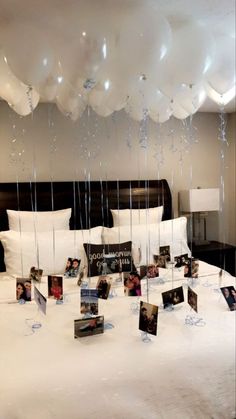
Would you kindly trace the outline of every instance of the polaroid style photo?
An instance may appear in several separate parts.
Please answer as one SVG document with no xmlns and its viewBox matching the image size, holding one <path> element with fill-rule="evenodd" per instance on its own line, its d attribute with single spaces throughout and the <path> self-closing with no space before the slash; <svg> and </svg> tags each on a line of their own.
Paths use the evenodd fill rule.
<svg viewBox="0 0 236 419">
<path fill-rule="evenodd" d="M 82 337 L 90 336 L 94 335 L 101 334 L 104 332 L 104 316 L 98 316 L 94 317 L 85 319 L 80 319 L 74 320 L 74 338 L 76 339 Z"/>
<path fill-rule="evenodd" d="M 187 297 L 188 303 L 192 309 L 196 312 L 198 312 L 198 295 L 189 287 L 188 286 L 188 290 Z"/>
<path fill-rule="evenodd" d="M 177 268 L 179 268 L 185 265 L 188 261 L 188 254 L 184 254 L 179 256 L 174 257 L 174 261 L 175 263 L 174 267 Z"/>
<path fill-rule="evenodd" d="M 147 272 L 146 274 L 147 278 L 155 278 L 159 277 L 159 269 L 158 265 L 152 264 L 151 264 L 147 266 Z"/>
<path fill-rule="evenodd" d="M 236 309 L 236 292 L 234 286 L 228 286 L 220 288 L 223 295 L 227 303 L 230 310 L 231 311 L 235 311 Z"/>
<path fill-rule="evenodd" d="M 184 277 L 194 278 L 198 278 L 199 266 L 199 260 L 194 258 L 188 258 L 184 266 Z"/>
<path fill-rule="evenodd" d="M 47 300 L 40 292 L 36 286 L 34 286 L 34 299 L 37 305 L 39 310 L 42 311 L 46 316 L 46 308 Z"/>
<path fill-rule="evenodd" d="M 33 266 L 32 268 L 31 266 L 29 277 L 30 279 L 37 282 L 41 282 L 42 276 L 43 275 L 43 271 L 42 269 L 38 269 Z"/>
<path fill-rule="evenodd" d="M 140 303 L 139 322 L 139 328 L 141 331 L 149 333 L 153 335 L 157 335 L 158 312 L 158 306 L 150 304 L 146 302 L 141 301 Z"/>
<path fill-rule="evenodd" d="M 163 303 L 164 308 L 168 308 L 167 307 L 172 305 L 176 305 L 180 303 L 184 302 L 184 298 L 183 287 L 181 286 L 162 293 L 162 297 Z"/>
<path fill-rule="evenodd" d="M 81 261 L 80 259 L 68 257 L 65 268 L 64 276 L 67 277 L 74 278 L 78 277 L 79 273 L 79 270 Z"/>
<path fill-rule="evenodd" d="M 110 291 L 111 285 L 111 281 L 110 283 L 109 277 L 105 276 L 100 276 L 98 280 L 96 288 L 97 290 L 97 297 L 103 299 L 107 299 Z"/>
<path fill-rule="evenodd" d="M 140 276 L 137 272 L 133 272 L 127 273 L 129 272 L 124 272 L 124 292 L 125 296 L 132 296 L 136 297 L 141 296 L 141 280 Z"/>
<path fill-rule="evenodd" d="M 160 246 L 159 253 L 159 255 L 153 255 L 154 260 L 155 264 L 156 264 L 161 268 L 165 268 L 167 267 L 167 263 L 170 262 L 171 258 L 170 257 L 170 246 Z"/>
<path fill-rule="evenodd" d="M 63 277 L 61 276 L 49 275 L 48 278 L 48 297 L 57 300 L 63 300 Z"/>
<path fill-rule="evenodd" d="M 98 294 L 97 289 L 81 289 L 81 295 L 80 310 L 81 314 L 86 314 L 97 315 L 98 313 Z"/>
<path fill-rule="evenodd" d="M 18 300 L 31 301 L 32 299 L 32 288 L 31 279 L 27 278 L 16 278 L 16 299 Z"/>
<path fill-rule="evenodd" d="M 140 269 L 140 277 L 141 279 L 146 278 L 155 278 L 159 277 L 159 266 L 156 264 L 150 264 L 148 265 L 141 265 L 139 269 Z"/>
</svg>

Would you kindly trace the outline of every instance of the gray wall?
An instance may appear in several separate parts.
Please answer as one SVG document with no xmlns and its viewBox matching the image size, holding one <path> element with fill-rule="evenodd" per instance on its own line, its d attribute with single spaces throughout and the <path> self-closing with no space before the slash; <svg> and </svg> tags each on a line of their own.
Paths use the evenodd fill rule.
<svg viewBox="0 0 236 419">
<path fill-rule="evenodd" d="M 199 113 L 194 115 L 192 123 L 185 123 L 174 118 L 160 126 L 150 121 L 145 127 L 127 117 L 124 111 L 119 112 L 108 118 L 99 117 L 91 111 L 86 110 L 82 118 L 75 123 L 69 120 L 59 112 L 53 104 L 40 104 L 32 116 L 20 117 L 11 110 L 6 103 L 0 101 L 0 181 L 4 182 L 37 180 L 42 181 L 54 180 L 107 179 L 142 179 L 167 178 L 173 193 L 174 215 L 178 216 L 178 191 L 200 186 L 204 188 L 224 186 L 224 197 L 221 193 L 222 211 L 218 214 L 208 214 L 208 238 L 224 240 L 229 243 L 236 244 L 235 210 L 236 206 L 235 199 L 235 163 L 236 159 L 235 114 L 230 114 L 227 118 L 227 143 L 220 140 L 220 115 L 211 113 Z"/>
</svg>

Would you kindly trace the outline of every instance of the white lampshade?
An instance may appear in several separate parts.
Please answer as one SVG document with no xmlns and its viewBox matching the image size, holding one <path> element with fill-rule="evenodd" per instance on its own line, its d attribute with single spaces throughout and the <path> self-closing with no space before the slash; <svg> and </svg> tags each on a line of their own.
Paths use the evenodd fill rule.
<svg viewBox="0 0 236 419">
<path fill-rule="evenodd" d="M 179 196 L 180 212 L 202 212 L 215 211 L 219 211 L 220 208 L 219 189 L 217 188 L 202 189 L 198 188 L 199 189 L 193 189 L 181 191 L 179 192 Z"/>
</svg>

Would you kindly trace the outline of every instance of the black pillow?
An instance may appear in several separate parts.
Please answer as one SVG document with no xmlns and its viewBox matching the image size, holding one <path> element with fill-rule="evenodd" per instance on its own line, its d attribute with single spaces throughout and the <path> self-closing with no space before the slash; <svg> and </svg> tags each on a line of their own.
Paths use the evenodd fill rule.
<svg viewBox="0 0 236 419">
<path fill-rule="evenodd" d="M 88 276 L 92 277 L 93 276 L 103 275 L 121 272 L 129 272 L 134 270 L 134 266 L 132 258 L 132 241 L 127 242 L 114 244 L 98 244 L 84 243 L 84 248 L 87 256 L 88 268 Z"/>
</svg>

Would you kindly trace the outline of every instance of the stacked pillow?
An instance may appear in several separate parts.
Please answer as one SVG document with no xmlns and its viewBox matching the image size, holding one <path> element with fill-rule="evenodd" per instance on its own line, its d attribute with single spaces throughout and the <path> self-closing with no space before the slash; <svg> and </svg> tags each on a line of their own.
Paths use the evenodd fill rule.
<svg viewBox="0 0 236 419">
<path fill-rule="evenodd" d="M 151 224 L 155 223 L 159 223 L 162 221 L 163 211 L 163 206 L 158 206 L 158 207 L 143 209 L 111 209 L 111 212 L 113 220 L 113 227 L 128 225 Z"/>
<path fill-rule="evenodd" d="M 81 260 L 80 266 L 83 267 L 87 264 L 87 258 L 82 243 L 87 242 L 101 244 L 102 227 L 97 227 L 87 230 L 69 230 L 69 225 L 71 214 L 71 208 L 62 210 L 45 212 L 18 211 L 7 210 L 10 231 L 6 231 L 0 232 L 0 239 L 4 248 L 4 259 L 8 275 L 28 276 L 32 266 L 40 267 L 45 275 L 53 274 L 63 274 L 65 269 L 66 262 L 68 257 L 77 258 Z"/>
<path fill-rule="evenodd" d="M 80 266 L 82 268 L 87 265 L 87 260 L 83 245 L 84 242 L 88 242 L 101 244 L 102 227 L 96 227 L 89 230 L 61 230 L 45 232 L 21 232 L 11 231 L 0 232 L 0 239 L 4 248 L 4 258 L 7 272 L 9 275 L 28 276 L 32 266 L 38 267 L 43 269 L 43 275 L 56 274 L 64 274 L 66 263 L 68 257 L 77 258 L 81 260 Z"/>
<path fill-rule="evenodd" d="M 132 249 L 134 264 L 139 265 L 143 265 L 153 263 L 153 255 L 159 254 L 159 250 L 160 246 L 170 246 L 170 254 L 173 261 L 173 257 L 188 253 L 189 257 L 191 253 L 187 243 L 187 232 L 186 234 L 187 221 L 186 217 L 179 217 L 179 218 L 163 221 L 159 223 L 151 224 L 129 225 L 110 228 L 103 228 L 102 240 L 106 244 L 110 244 L 116 242 L 121 242 L 131 240 L 132 242 Z"/>
<path fill-rule="evenodd" d="M 69 224 L 71 216 L 71 208 L 55 211 L 37 212 L 39 211 L 23 211 L 7 210 L 8 220 L 9 226 L 9 230 L 23 232 L 31 232 L 35 231 L 40 232 L 46 232 L 60 230 L 69 230 L 70 226 Z"/>
<path fill-rule="evenodd" d="M 10 230 L 0 232 L 0 239 L 4 248 L 4 257 L 7 274 L 28 277 L 31 266 L 42 268 L 44 275 L 55 274 L 64 274 L 65 266 L 68 257 L 81 259 L 81 268 L 88 267 L 88 274 L 91 276 L 100 274 L 98 268 L 102 264 L 103 255 L 108 253 L 118 255 L 116 270 L 128 271 L 135 265 L 143 265 L 153 263 L 153 255 L 159 254 L 159 246 L 170 246 L 171 259 L 182 254 L 192 255 L 187 244 L 187 236 L 186 231 L 187 219 L 182 217 L 162 222 L 163 206 L 154 208 L 137 210 L 111 210 L 115 227 L 109 228 L 99 226 L 85 230 L 69 230 L 69 223 L 71 215 L 71 209 L 47 212 L 32 212 L 7 210 Z M 122 268 L 119 264 L 122 260 L 123 253 L 129 258 L 123 258 Z M 94 255 L 100 255 L 101 257 L 94 259 Z"/>
</svg>

